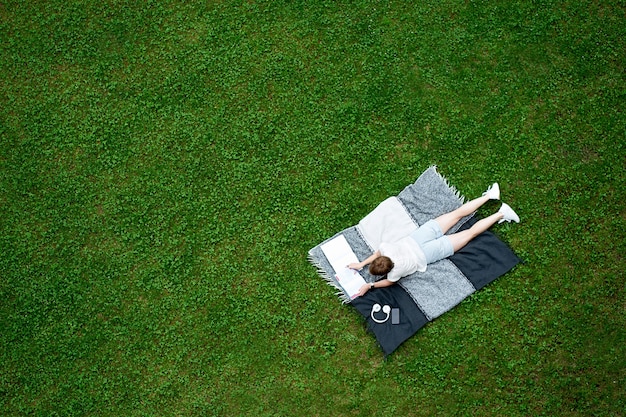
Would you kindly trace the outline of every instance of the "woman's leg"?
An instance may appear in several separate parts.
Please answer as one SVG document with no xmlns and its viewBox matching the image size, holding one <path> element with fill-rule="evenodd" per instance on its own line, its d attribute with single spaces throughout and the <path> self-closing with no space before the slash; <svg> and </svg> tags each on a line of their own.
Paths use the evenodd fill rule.
<svg viewBox="0 0 626 417">
<path fill-rule="evenodd" d="M 471 201 L 464 204 L 457 209 L 451 212 L 444 214 L 440 216 L 435 219 L 441 228 L 443 235 L 449 230 L 459 221 L 464 217 L 469 215 L 476 211 L 485 203 L 490 200 L 490 196 L 484 195 Z"/>
<path fill-rule="evenodd" d="M 487 230 L 497 222 L 512 221 L 518 223 L 520 221 L 519 217 L 511 207 L 503 203 L 499 210 L 495 213 L 488 217 L 478 221 L 469 229 L 446 236 L 452 244 L 455 253 L 462 248 L 474 238 Z"/>
<path fill-rule="evenodd" d="M 482 196 L 466 203 L 459 208 L 453 211 L 440 216 L 435 219 L 442 230 L 443 234 L 447 233 L 460 219 L 473 213 L 485 203 L 490 200 L 496 200 L 500 198 L 500 191 L 498 183 L 494 183 L 484 192 Z"/>
<path fill-rule="evenodd" d="M 488 217 L 485 218 L 478 221 L 469 229 L 449 235 L 447 236 L 456 252 L 462 248 L 473 239 L 480 234 L 487 230 L 497 222 L 501 220 L 504 216 L 501 212 L 497 212 Z"/>
</svg>

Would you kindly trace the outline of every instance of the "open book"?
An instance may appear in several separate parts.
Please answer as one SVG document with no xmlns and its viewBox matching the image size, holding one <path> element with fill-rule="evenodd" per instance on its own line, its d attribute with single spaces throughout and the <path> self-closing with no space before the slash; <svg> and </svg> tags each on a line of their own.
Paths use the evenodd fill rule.
<svg viewBox="0 0 626 417">
<path fill-rule="evenodd" d="M 361 286 L 366 283 L 362 276 L 356 271 L 348 268 L 347 264 L 359 262 L 353 251 L 343 234 L 342 234 L 320 246 L 321 249 L 335 272 L 336 276 L 338 282 L 347 294 L 351 300 L 356 298 Z"/>
</svg>

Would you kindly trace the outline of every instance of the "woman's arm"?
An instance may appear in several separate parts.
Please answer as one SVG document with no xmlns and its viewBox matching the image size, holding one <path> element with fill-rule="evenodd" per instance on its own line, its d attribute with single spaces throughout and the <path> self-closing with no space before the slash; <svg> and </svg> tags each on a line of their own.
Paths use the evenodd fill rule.
<svg viewBox="0 0 626 417">
<path fill-rule="evenodd" d="M 374 283 L 367 283 L 362 286 L 359 291 L 358 296 L 362 296 L 366 294 L 370 289 L 375 288 L 382 288 L 390 286 L 396 283 L 387 279 L 383 279 Z"/>
<path fill-rule="evenodd" d="M 371 263 L 377 258 L 381 256 L 380 252 L 377 250 L 370 256 L 364 260 L 358 263 L 352 263 L 348 265 L 348 268 L 356 270 L 360 270 L 367 265 Z"/>
</svg>

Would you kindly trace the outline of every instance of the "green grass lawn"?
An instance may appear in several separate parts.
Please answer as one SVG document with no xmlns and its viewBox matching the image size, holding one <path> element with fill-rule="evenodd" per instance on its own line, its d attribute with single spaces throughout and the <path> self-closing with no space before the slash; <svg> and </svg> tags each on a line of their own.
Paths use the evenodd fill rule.
<svg viewBox="0 0 626 417">
<path fill-rule="evenodd" d="M 435 2 L 327 1 L 8 1 L 0 4 L 0 415 L 20 416 L 620 416 L 626 408 L 625 314 L 626 8 L 622 1 L 439 1 Z M 526 262 L 424 328 L 386 359 L 355 309 L 342 305 L 308 262 L 307 250 L 335 233 L 358 222 L 382 200 L 398 193 L 433 163 L 465 197 L 479 196 L 490 183 L 500 181 L 504 200 L 516 209 L 523 222 L 494 229 Z"/>
</svg>

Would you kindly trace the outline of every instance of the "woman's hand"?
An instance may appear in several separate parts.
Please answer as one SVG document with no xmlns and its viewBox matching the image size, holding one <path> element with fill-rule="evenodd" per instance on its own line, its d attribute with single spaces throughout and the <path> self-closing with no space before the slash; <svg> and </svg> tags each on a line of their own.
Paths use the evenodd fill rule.
<svg viewBox="0 0 626 417">
<path fill-rule="evenodd" d="M 359 271 L 363 268 L 363 265 L 360 263 L 349 263 L 351 264 L 347 265 L 348 268 Z"/>
<path fill-rule="evenodd" d="M 369 290 L 371 286 L 371 284 L 367 283 L 360 287 L 358 294 L 359 297 L 364 296 Z"/>
</svg>

